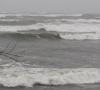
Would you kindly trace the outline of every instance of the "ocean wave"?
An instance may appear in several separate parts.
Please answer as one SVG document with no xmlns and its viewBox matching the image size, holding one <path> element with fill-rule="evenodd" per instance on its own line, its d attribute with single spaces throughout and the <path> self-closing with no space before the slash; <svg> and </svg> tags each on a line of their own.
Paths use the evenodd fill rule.
<svg viewBox="0 0 100 90">
<path fill-rule="evenodd" d="M 75 39 L 78 40 L 91 39 L 95 40 L 96 39 L 100 39 L 100 24 L 84 24 L 80 23 L 76 24 L 77 23 L 73 24 L 60 24 L 44 23 L 35 23 L 37 24 L 22 26 L 0 26 L 0 32 L 3 32 L 3 34 L 0 34 L 0 37 L 5 37 L 3 36 L 7 37 L 7 36 L 15 39 L 15 36 L 17 40 L 20 37 L 26 40 L 25 37 L 28 38 L 33 38 L 31 39 L 38 38 L 43 38 L 48 39 L 46 38 L 51 39 L 49 38 L 54 39 L 52 38 L 60 39 L 58 38 L 67 39 L 73 39 L 71 40 Z M 33 33 L 35 32 L 37 31 L 37 33 Z M 52 32 L 54 33 L 51 33 Z"/>
<path fill-rule="evenodd" d="M 4 13 L 6 14 L 1 13 L 0 16 L 0 18 L 4 18 L 8 16 L 14 16 L 19 17 L 23 15 L 20 14 L 10 14 L 6 13 L 8 14 Z"/>
<path fill-rule="evenodd" d="M 39 13 L 27 14 L 28 13 L 24 14 L 26 13 L 19 14 L 15 14 L 11 13 L 13 14 L 6 13 L 8 14 L 4 13 L 6 14 L 2 13 L 0 14 L 0 18 L 3 18 L 9 16 L 21 17 L 26 16 L 36 16 L 49 17 L 55 17 L 68 16 L 79 17 L 83 15 L 81 14 L 53 14 L 43 13 Z"/>
<path fill-rule="evenodd" d="M 32 25 L 17 26 L 7 26 L 3 25 L 5 26 L 1 25 L 0 27 L 0 31 L 6 32 L 10 31 L 11 32 L 15 32 L 25 30 L 33 30 L 31 29 L 36 30 L 41 30 L 39 29 L 43 28 L 47 31 L 51 31 L 62 32 L 100 32 L 99 28 L 100 30 L 100 24 L 86 24 L 80 23 L 76 24 L 78 23 L 73 24 L 59 23 L 61 24 L 57 23 L 53 24 L 55 23 L 37 23 Z"/>
<path fill-rule="evenodd" d="M 17 21 L 21 21 L 22 20 L 14 19 L 0 19 L 0 21 L 9 22 Z"/>
<path fill-rule="evenodd" d="M 76 32 L 72 33 L 68 32 L 70 33 L 61 32 L 57 33 L 59 32 L 47 32 L 43 31 L 45 32 L 33 32 L 35 33 L 31 32 L 23 32 L 9 33 L 1 33 L 0 36 L 1 39 L 4 38 L 16 40 L 21 41 L 33 40 L 37 39 L 35 40 L 40 39 L 55 40 L 59 39 L 59 40 L 63 39 L 72 40 L 100 40 L 100 33 L 90 32 L 91 33 L 84 32 L 86 33 L 82 33 Z"/>
<path fill-rule="evenodd" d="M 26 67 L 27 71 L 25 69 L 18 67 L 20 68 L 10 68 L 0 69 L 0 85 L 4 86 L 5 87 L 13 87 L 20 86 L 31 87 L 36 84 L 45 85 L 61 85 L 74 84 L 78 85 L 76 84 L 89 84 L 100 83 L 100 69 L 92 68 L 86 68 L 70 69 L 57 69 L 41 68 L 27 68 Z"/>
<path fill-rule="evenodd" d="M 56 40 L 54 39 L 60 39 L 62 38 L 58 35 L 60 34 L 54 33 L 48 33 L 50 32 L 46 33 L 27 33 L 23 32 L 25 33 L 21 32 L 17 32 L 19 33 L 4 33 L 0 34 L 0 38 L 2 39 L 2 38 L 6 39 L 4 38 L 11 39 L 21 41 L 28 41 L 38 39 L 47 39 L 54 40 L 52 39 Z"/>
<path fill-rule="evenodd" d="M 71 16 L 75 17 L 79 17 L 83 15 L 81 14 L 29 14 L 26 16 L 37 16 L 50 17 L 57 17 L 66 16 L 70 16 L 73 17 Z"/>
<path fill-rule="evenodd" d="M 100 20 L 98 19 L 56 19 L 55 22 L 65 22 L 68 23 L 66 22 L 77 23 L 100 23 Z M 49 21 L 50 21 L 50 20 L 49 19 Z"/>
</svg>

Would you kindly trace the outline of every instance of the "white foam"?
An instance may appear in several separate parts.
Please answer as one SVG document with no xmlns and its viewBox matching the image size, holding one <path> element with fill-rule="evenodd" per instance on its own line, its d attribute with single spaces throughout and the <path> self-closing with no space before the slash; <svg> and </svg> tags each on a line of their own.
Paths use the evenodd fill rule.
<svg viewBox="0 0 100 90">
<path fill-rule="evenodd" d="M 100 69 L 92 68 L 87 68 L 71 69 L 54 69 L 32 68 L 27 68 L 27 71 L 23 70 L 25 69 L 19 68 L 6 68 L 8 69 L 4 69 L 0 70 L 0 84 L 6 87 L 12 87 L 21 86 L 32 87 L 33 85 L 39 83 L 37 84 L 50 85 L 60 85 L 75 84 L 88 84 L 99 83 L 100 81 Z"/>
<path fill-rule="evenodd" d="M 91 40 L 96 40 L 100 39 L 100 33 L 61 33 L 59 34 L 61 38 L 66 39 L 67 39 L 74 40 L 72 39 L 81 40 L 86 40 L 84 39 Z"/>
<path fill-rule="evenodd" d="M 15 32 L 24 30 L 37 29 L 37 26 L 33 25 L 28 25 L 26 26 L 0 26 L 0 31 L 7 32 Z"/>
<path fill-rule="evenodd" d="M 57 19 L 57 21 L 62 21 L 75 23 L 100 23 L 100 20 L 92 19 Z"/>
<path fill-rule="evenodd" d="M 0 14 L 0 18 L 3 18 L 9 16 L 14 16 L 18 17 L 23 15 L 19 14 L 2 14 L 4 13 Z"/>
<path fill-rule="evenodd" d="M 96 24 L 80 24 L 82 23 L 78 24 L 54 24 L 48 23 L 50 24 L 39 24 L 35 25 L 39 28 L 37 29 L 41 28 L 45 28 L 47 31 L 51 31 L 64 32 L 100 32 L 99 27 L 100 29 L 100 24 L 94 25 Z"/>
<path fill-rule="evenodd" d="M 97 25 L 93 24 L 81 24 L 83 23 L 77 24 L 64 24 L 66 23 L 59 24 L 45 23 L 37 23 L 37 24 L 22 26 L 0 26 L 0 31 L 12 31 L 12 32 L 24 30 L 28 30 L 33 29 L 38 30 L 42 28 L 44 28 L 48 31 L 52 31 L 63 32 L 100 32 L 99 28 L 100 30 L 100 24 L 95 24 Z"/>
</svg>

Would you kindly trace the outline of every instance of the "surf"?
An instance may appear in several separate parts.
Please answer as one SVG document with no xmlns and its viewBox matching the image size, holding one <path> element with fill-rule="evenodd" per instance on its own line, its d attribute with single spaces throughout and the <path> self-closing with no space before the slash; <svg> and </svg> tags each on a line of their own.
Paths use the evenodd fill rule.
<svg viewBox="0 0 100 90">
<path fill-rule="evenodd" d="M 77 85 L 78 84 L 90 84 L 99 83 L 100 81 L 100 69 L 94 68 L 85 68 L 69 69 L 61 69 L 51 68 L 53 69 L 47 68 L 27 68 L 28 72 L 25 71 L 25 69 L 17 67 L 18 68 L 9 68 L 5 69 L 7 68 L 1 70 L 0 68 L 0 85 L 3 85 L 5 87 L 14 87 L 18 86 L 33 87 L 33 85 L 37 84 L 46 85 L 62 85 L 73 84 L 71 85 L 75 84 Z"/>
</svg>

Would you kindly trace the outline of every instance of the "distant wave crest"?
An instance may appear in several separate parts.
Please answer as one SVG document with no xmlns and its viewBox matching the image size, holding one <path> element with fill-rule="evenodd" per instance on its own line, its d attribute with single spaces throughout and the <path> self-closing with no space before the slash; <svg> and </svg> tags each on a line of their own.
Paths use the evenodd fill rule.
<svg viewBox="0 0 100 90">
<path fill-rule="evenodd" d="M 79 17 L 83 15 L 81 14 L 55 14 L 43 13 L 36 13 L 30 14 L 32 13 L 29 14 L 25 13 L 27 14 L 23 13 L 21 14 L 17 14 L 11 13 L 13 14 L 6 13 L 8 14 L 4 13 L 6 14 L 2 13 L 0 14 L 0 18 L 10 17 L 8 16 L 12 17 L 10 16 L 14 17 L 13 16 L 17 17 L 30 16 L 36 16 L 49 17 L 55 17 L 68 16 Z"/>
</svg>

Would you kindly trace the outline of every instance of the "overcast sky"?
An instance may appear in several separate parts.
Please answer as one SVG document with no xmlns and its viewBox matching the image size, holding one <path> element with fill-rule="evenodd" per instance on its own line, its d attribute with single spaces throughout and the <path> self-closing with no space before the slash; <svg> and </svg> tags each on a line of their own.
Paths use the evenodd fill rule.
<svg viewBox="0 0 100 90">
<path fill-rule="evenodd" d="M 0 12 L 46 12 L 61 13 L 100 13 L 100 0 L 0 0 Z"/>
</svg>

